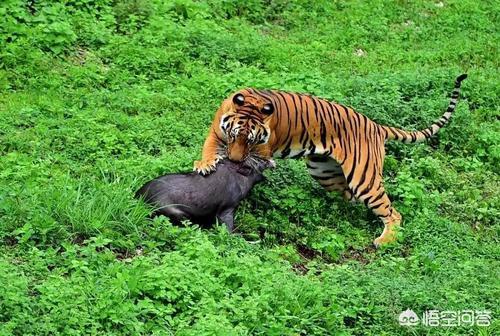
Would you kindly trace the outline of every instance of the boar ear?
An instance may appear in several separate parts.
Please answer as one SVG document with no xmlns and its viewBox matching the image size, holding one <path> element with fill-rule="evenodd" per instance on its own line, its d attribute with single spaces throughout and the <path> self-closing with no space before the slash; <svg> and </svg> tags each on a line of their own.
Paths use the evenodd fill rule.
<svg viewBox="0 0 500 336">
<path fill-rule="evenodd" d="M 260 160 L 257 165 L 257 170 L 261 173 L 265 170 L 269 168 L 274 169 L 276 166 L 276 164 L 274 160 L 272 159 L 262 159 L 264 160 Z"/>
</svg>

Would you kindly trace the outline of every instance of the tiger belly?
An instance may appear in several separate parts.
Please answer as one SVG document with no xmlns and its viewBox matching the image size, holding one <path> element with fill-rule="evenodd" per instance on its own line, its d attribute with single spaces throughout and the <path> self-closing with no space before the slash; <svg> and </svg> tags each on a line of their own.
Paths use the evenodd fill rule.
<svg viewBox="0 0 500 336">
<path fill-rule="evenodd" d="M 313 145 L 306 148 L 300 147 L 296 148 L 292 148 L 285 146 L 279 148 L 273 153 L 273 157 L 276 158 L 286 159 L 287 158 L 293 159 L 297 159 L 311 155 L 323 155 L 327 156 L 331 154 L 331 152 L 321 147 L 317 147 Z"/>
<path fill-rule="evenodd" d="M 349 200 L 353 198 L 348 188 L 345 176 L 340 165 L 333 158 L 322 155 L 312 155 L 307 157 L 306 164 L 310 174 L 315 180 L 317 180 L 322 187 L 329 191 L 335 191 L 343 193 L 344 197 Z"/>
</svg>

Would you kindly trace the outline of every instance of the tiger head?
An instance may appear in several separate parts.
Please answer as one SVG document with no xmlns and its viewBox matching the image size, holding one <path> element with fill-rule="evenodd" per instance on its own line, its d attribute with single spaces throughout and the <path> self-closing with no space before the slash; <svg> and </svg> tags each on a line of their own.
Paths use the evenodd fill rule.
<svg viewBox="0 0 500 336">
<path fill-rule="evenodd" d="M 227 154 L 230 160 L 239 162 L 245 160 L 249 155 L 254 147 L 268 142 L 271 133 L 269 125 L 270 117 L 274 111 L 274 107 L 272 103 L 259 96 L 247 94 L 246 90 L 234 94 L 230 108 L 221 117 L 220 128 L 227 144 Z"/>
</svg>

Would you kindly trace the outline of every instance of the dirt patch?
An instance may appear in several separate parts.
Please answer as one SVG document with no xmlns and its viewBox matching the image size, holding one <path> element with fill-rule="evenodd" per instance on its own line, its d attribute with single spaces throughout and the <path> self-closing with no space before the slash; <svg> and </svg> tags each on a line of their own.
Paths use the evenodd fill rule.
<svg viewBox="0 0 500 336">
<path fill-rule="evenodd" d="M 88 237 L 84 236 L 86 235 L 78 234 L 78 233 L 74 235 L 71 241 L 71 243 L 76 245 L 83 246 L 85 241 Z"/>
<path fill-rule="evenodd" d="M 304 275 L 308 273 L 309 272 L 309 268 L 303 263 L 296 263 L 292 265 L 292 270 L 296 273 L 300 275 Z"/>
<path fill-rule="evenodd" d="M 369 255 L 373 254 L 376 250 L 377 249 L 373 246 L 368 246 L 360 250 L 359 249 L 355 249 L 351 247 L 345 251 L 339 259 L 338 263 L 341 264 L 345 263 L 352 260 L 358 261 L 360 263 L 364 265 L 368 264 L 371 260 L 369 259 Z"/>
<path fill-rule="evenodd" d="M 144 251 L 142 247 L 137 247 L 134 251 L 126 250 L 128 249 L 120 250 L 113 250 L 117 260 L 123 261 L 126 262 L 130 261 L 135 257 L 143 255 Z"/>
<path fill-rule="evenodd" d="M 303 244 L 299 244 L 298 246 L 297 244 L 297 251 L 302 258 L 306 260 L 311 260 L 315 258 L 316 257 L 321 256 L 321 253 Z"/>
<path fill-rule="evenodd" d="M 6 236 L 4 239 L 6 247 L 7 246 L 12 247 L 18 244 L 18 241 L 16 237 L 14 236 Z"/>
</svg>

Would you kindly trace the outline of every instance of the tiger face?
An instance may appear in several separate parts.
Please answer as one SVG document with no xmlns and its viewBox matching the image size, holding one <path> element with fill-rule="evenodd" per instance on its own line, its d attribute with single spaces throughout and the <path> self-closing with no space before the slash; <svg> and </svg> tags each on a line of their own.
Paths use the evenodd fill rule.
<svg viewBox="0 0 500 336">
<path fill-rule="evenodd" d="M 274 107 L 272 103 L 265 101 L 261 98 L 254 97 L 250 95 L 244 95 L 241 93 L 236 93 L 232 99 L 233 108 L 221 116 L 220 128 L 227 144 L 227 154 L 230 160 L 239 162 L 245 160 L 255 146 L 268 143 L 271 132 L 268 124 L 270 117 L 274 111 Z"/>
</svg>

